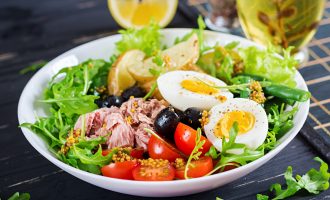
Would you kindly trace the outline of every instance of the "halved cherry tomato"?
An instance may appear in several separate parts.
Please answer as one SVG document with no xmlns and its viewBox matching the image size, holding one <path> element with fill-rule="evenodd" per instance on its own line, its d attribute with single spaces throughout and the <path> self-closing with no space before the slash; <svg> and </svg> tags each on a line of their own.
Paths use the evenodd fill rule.
<svg viewBox="0 0 330 200">
<path fill-rule="evenodd" d="M 111 164 L 104 166 L 101 169 L 102 175 L 105 176 L 113 178 L 124 179 L 133 180 L 132 170 L 138 165 L 138 162 L 134 160 L 135 161 L 128 161 L 111 163 Z"/>
<path fill-rule="evenodd" d="M 144 151 L 142 148 L 134 148 L 136 149 L 132 149 L 130 152 L 130 155 L 132 158 L 143 159 L 143 155 Z M 109 154 L 112 150 L 113 149 L 105 149 L 107 150 L 102 150 L 102 155 L 105 156 Z"/>
<path fill-rule="evenodd" d="M 169 162 L 174 162 L 176 158 L 180 158 L 181 157 L 178 153 L 171 149 L 165 144 L 160 140 L 154 136 L 151 136 L 148 143 L 148 151 L 150 158 L 157 159 L 163 159 L 171 161 Z"/>
<path fill-rule="evenodd" d="M 195 142 L 197 134 L 197 131 L 194 129 L 182 123 L 179 123 L 176 128 L 174 136 L 176 147 L 185 154 L 188 155 L 190 155 L 195 146 L 196 142 Z M 208 139 L 203 136 L 201 136 L 201 140 L 205 140 L 205 142 L 203 146 L 203 149 L 201 150 L 203 155 L 209 151 L 209 149 L 212 145 Z"/>
<path fill-rule="evenodd" d="M 207 174 L 213 170 L 213 165 L 212 158 L 205 156 L 206 157 L 202 157 L 198 160 L 192 161 L 191 164 L 195 167 L 190 166 L 187 173 L 188 177 L 193 178 L 201 177 Z M 175 176 L 176 178 L 181 179 L 185 179 L 184 174 L 184 172 L 185 168 L 183 167 L 184 168 L 176 169 Z"/>
<path fill-rule="evenodd" d="M 155 167 L 147 166 L 140 165 L 133 169 L 132 173 L 134 178 L 134 180 L 143 181 L 169 181 L 174 179 L 175 175 L 175 170 L 173 166 L 169 164 L 168 165 L 159 167 Z"/>
</svg>

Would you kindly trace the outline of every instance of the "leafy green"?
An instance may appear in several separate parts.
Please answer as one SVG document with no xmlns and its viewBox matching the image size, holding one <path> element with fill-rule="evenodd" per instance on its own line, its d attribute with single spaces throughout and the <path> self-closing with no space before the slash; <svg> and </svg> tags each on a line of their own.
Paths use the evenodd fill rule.
<svg viewBox="0 0 330 200">
<path fill-rule="evenodd" d="M 196 64 L 209 74 L 222 80 L 226 82 L 227 83 L 232 83 L 232 80 L 233 76 L 236 72 L 235 71 L 235 65 L 236 65 L 240 62 L 240 58 L 236 52 L 232 50 L 236 44 L 232 43 L 233 44 L 227 44 L 229 45 L 224 47 L 217 45 L 216 45 L 212 48 L 212 51 L 202 54 Z"/>
<path fill-rule="evenodd" d="M 187 41 L 193 34 L 197 34 L 199 45 L 200 54 L 202 54 L 206 51 L 211 49 L 210 47 L 206 46 L 206 44 L 204 42 L 204 30 L 206 27 L 206 26 L 202 17 L 202 16 L 199 15 L 198 20 L 197 18 L 198 29 L 193 29 L 193 30 L 182 37 L 181 38 L 177 37 L 174 42 L 174 44 L 177 44 L 181 42 Z"/>
<path fill-rule="evenodd" d="M 24 68 L 19 71 L 19 74 L 27 74 L 27 73 L 36 71 L 41 68 L 47 64 L 47 61 L 42 60 L 36 63 L 32 64 L 31 65 Z"/>
<path fill-rule="evenodd" d="M 51 104 L 49 117 L 36 117 L 36 123 L 24 123 L 19 126 L 28 128 L 39 135 L 48 142 L 51 151 L 62 161 L 74 167 L 93 173 L 100 174 L 100 166 L 107 164 L 111 161 L 112 153 L 107 156 L 102 156 L 102 150 L 99 145 L 106 143 L 106 136 L 87 139 L 85 136 L 84 124 L 82 127 L 80 134 L 74 136 L 72 128 L 80 115 L 93 111 L 97 108 L 94 102 L 100 96 L 91 95 L 91 89 L 106 84 L 106 77 L 112 63 L 116 58 L 115 56 L 110 58 L 110 62 L 99 60 L 89 60 L 73 67 L 63 69 L 53 77 L 44 93 L 44 100 L 39 101 Z M 67 143 L 70 136 L 71 142 Z"/>
<path fill-rule="evenodd" d="M 298 62 L 292 57 L 290 55 L 292 48 L 289 48 L 283 51 L 283 59 L 276 54 L 275 48 L 271 47 L 267 48 L 267 50 L 258 49 L 258 48 L 254 46 L 250 46 L 250 47 L 238 49 L 239 54 L 242 58 L 244 63 L 244 73 L 255 75 L 260 75 L 276 83 L 283 84 L 290 87 L 295 87 L 296 83 L 294 79 L 295 78 L 296 68 Z"/>
<path fill-rule="evenodd" d="M 244 165 L 261 157 L 264 155 L 264 149 L 262 148 L 256 150 L 252 150 L 246 147 L 244 144 L 236 143 L 235 142 L 238 132 L 238 123 L 236 122 L 235 121 L 229 132 L 229 140 L 227 141 L 225 137 L 222 140 L 222 149 L 220 154 L 220 158 L 219 162 L 215 165 L 215 168 L 208 174 L 211 174 L 220 169 L 222 169 L 226 166 L 233 165 L 237 166 L 238 164 L 240 165 Z M 238 154 L 232 154 L 231 151 L 235 149 L 241 149 L 242 153 Z M 216 153 L 212 153 L 213 156 Z"/>
<path fill-rule="evenodd" d="M 90 150 L 90 149 L 85 148 L 85 149 L 77 147 L 77 145 L 74 145 L 71 149 L 72 152 L 73 150 L 73 155 L 78 159 L 84 164 L 88 164 L 100 166 L 101 167 L 107 164 L 111 161 L 112 157 L 113 154 L 116 153 L 116 150 L 113 150 L 112 152 L 105 156 L 102 155 L 102 148 L 100 145 L 97 151 L 93 154 Z"/>
<path fill-rule="evenodd" d="M 189 179 L 188 175 L 188 171 L 189 167 L 194 167 L 192 163 L 191 162 L 194 158 L 194 160 L 198 160 L 200 156 L 203 153 L 200 151 L 198 151 L 202 148 L 206 141 L 205 140 L 201 140 L 201 130 L 199 127 L 197 130 L 195 141 L 195 146 L 190 155 L 188 159 L 185 167 L 184 174 L 185 179 Z"/>
<path fill-rule="evenodd" d="M 21 194 L 18 192 L 14 193 L 10 198 L 9 196 L 8 200 L 29 200 L 30 198 L 30 194 L 28 193 L 21 193 Z"/>
<path fill-rule="evenodd" d="M 268 200 L 269 198 L 267 195 L 257 194 L 256 198 L 257 196 L 257 200 Z"/>
<path fill-rule="evenodd" d="M 292 168 L 290 165 L 287 169 L 284 175 L 286 182 L 286 189 L 283 189 L 281 185 L 277 183 L 272 185 L 270 189 L 271 191 L 275 191 L 275 196 L 272 200 L 284 199 L 288 197 L 292 196 L 297 192 L 302 189 L 304 189 L 313 194 L 318 194 L 322 191 L 328 190 L 329 186 L 329 182 L 330 174 L 328 171 L 328 165 L 323 161 L 319 158 L 317 157 L 313 159 L 321 163 L 319 170 L 317 170 L 313 168 L 309 170 L 304 176 L 296 175 L 296 178 L 294 178 L 292 172 Z M 267 195 L 262 195 L 266 199 Z"/>
<path fill-rule="evenodd" d="M 292 122 L 293 117 L 298 110 L 298 107 L 296 106 L 291 109 L 292 110 L 285 111 L 285 104 L 283 103 L 279 109 L 279 106 L 275 104 L 270 108 L 271 112 L 271 113 L 268 114 L 268 121 L 270 125 L 270 127 L 269 129 L 274 132 L 277 133 L 287 124 L 293 124 L 293 120 Z"/>
<path fill-rule="evenodd" d="M 122 35 L 122 39 L 116 43 L 117 50 L 121 53 L 125 52 L 125 51 L 134 49 L 138 49 L 144 52 L 148 57 L 153 55 L 156 52 L 161 49 L 161 43 L 160 38 L 161 40 L 160 27 L 156 23 L 152 22 L 149 24 L 150 25 L 140 29 L 130 28 L 126 30 L 121 30 L 118 32 Z"/>
<path fill-rule="evenodd" d="M 216 159 L 221 155 L 221 154 L 217 152 L 216 148 L 213 146 L 211 146 L 209 150 L 205 155 L 206 156 L 208 156 L 215 160 Z"/>
<path fill-rule="evenodd" d="M 265 151 L 269 151 L 275 148 L 275 147 L 277 143 L 277 139 L 279 138 L 293 127 L 293 117 L 298 110 L 297 106 L 292 108 L 291 110 L 285 111 L 285 105 L 283 102 L 280 107 L 276 104 L 271 105 L 268 112 L 268 116 L 269 130 L 265 141 L 262 146 L 265 150 Z"/>
<path fill-rule="evenodd" d="M 49 87 L 45 91 L 45 99 L 40 102 L 51 103 L 54 108 L 59 108 L 63 114 L 67 116 L 78 115 L 84 114 L 92 111 L 96 109 L 97 107 L 94 101 L 100 97 L 96 96 L 87 94 L 92 82 L 93 78 L 98 76 L 101 70 L 104 70 L 105 65 L 108 69 L 110 67 L 108 63 L 102 60 L 89 60 L 74 67 L 64 68 L 61 70 L 54 76 L 49 84 Z M 64 75 L 66 76 L 62 80 L 58 80 L 60 76 Z"/>
</svg>

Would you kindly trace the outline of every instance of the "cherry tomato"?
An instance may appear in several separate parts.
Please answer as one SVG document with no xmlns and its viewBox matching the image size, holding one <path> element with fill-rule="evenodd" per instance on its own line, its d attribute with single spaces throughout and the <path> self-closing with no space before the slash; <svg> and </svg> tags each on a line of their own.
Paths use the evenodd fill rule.
<svg viewBox="0 0 330 200">
<path fill-rule="evenodd" d="M 134 148 L 136 149 L 132 149 L 130 152 L 130 155 L 132 158 L 143 159 L 144 150 L 141 148 Z M 107 149 L 102 151 L 102 155 L 105 156 L 109 154 L 112 150 L 113 149 Z"/>
<path fill-rule="evenodd" d="M 197 131 L 190 127 L 182 123 L 179 123 L 175 131 L 174 137 L 175 139 L 175 143 L 178 149 L 187 155 L 190 155 L 195 146 L 196 142 L 195 142 L 197 134 Z M 208 139 L 203 136 L 201 136 L 201 141 L 204 140 L 205 140 L 205 142 L 203 146 L 203 149 L 201 150 L 203 155 L 208 152 L 209 149 L 212 145 Z"/>
<path fill-rule="evenodd" d="M 144 149 L 140 148 L 136 148 L 134 149 L 130 152 L 130 156 L 137 159 L 143 159 Z"/>
<path fill-rule="evenodd" d="M 169 164 L 168 164 L 165 166 L 158 167 L 144 166 L 140 165 L 133 169 L 132 173 L 134 178 L 134 180 L 143 181 L 169 181 L 174 179 L 175 175 L 175 171 L 174 167 Z"/>
<path fill-rule="evenodd" d="M 103 156 L 107 156 L 112 150 L 113 149 L 104 149 L 106 150 L 102 150 L 102 154 Z"/>
<path fill-rule="evenodd" d="M 193 178 L 201 177 L 207 174 L 213 170 L 213 162 L 211 158 L 207 156 L 203 157 L 202 157 L 198 160 L 192 161 L 191 164 L 196 167 L 194 167 L 190 166 L 187 173 L 188 177 Z M 177 169 L 176 168 L 175 176 L 176 178 L 181 179 L 185 179 L 184 174 L 185 167 Z"/>
<path fill-rule="evenodd" d="M 136 161 L 125 161 L 123 162 L 118 162 L 112 163 L 101 168 L 102 175 L 105 176 L 113 178 L 124 179 L 133 180 L 132 170 L 138 165 L 138 162 Z"/>
<path fill-rule="evenodd" d="M 165 144 L 160 140 L 154 136 L 151 136 L 151 137 L 148 143 L 148 151 L 150 158 L 157 159 L 163 159 L 171 161 L 169 162 L 174 162 L 176 158 L 180 158 L 180 155 Z"/>
<path fill-rule="evenodd" d="M 232 163 L 235 165 L 229 165 L 225 166 L 223 170 L 220 170 L 220 172 L 228 171 L 234 169 L 238 167 L 237 165 L 240 165 L 236 163 Z"/>
</svg>

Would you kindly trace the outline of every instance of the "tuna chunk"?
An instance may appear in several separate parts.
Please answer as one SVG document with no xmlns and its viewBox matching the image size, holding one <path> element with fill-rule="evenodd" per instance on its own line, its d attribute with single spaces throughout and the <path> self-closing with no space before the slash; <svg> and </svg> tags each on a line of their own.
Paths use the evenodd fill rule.
<svg viewBox="0 0 330 200">
<path fill-rule="evenodd" d="M 147 146 L 150 136 L 144 129 L 145 128 L 153 129 L 153 123 L 158 113 L 165 108 L 165 102 L 154 99 L 147 101 L 140 98 L 133 98 L 124 103 L 120 108 L 115 107 L 99 109 L 87 114 L 80 116 L 75 125 L 74 129 L 81 129 L 84 123 L 87 137 L 91 137 L 105 136 L 111 132 L 107 140 L 108 148 L 127 146 L 137 147 L 141 147 L 145 150 L 147 150 Z"/>
</svg>

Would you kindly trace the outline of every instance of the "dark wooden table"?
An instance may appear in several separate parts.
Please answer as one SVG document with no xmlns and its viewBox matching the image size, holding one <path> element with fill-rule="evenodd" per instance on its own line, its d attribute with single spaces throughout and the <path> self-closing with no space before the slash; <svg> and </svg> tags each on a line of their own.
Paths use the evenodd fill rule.
<svg viewBox="0 0 330 200">
<path fill-rule="evenodd" d="M 146 199 L 144 198 L 125 195 L 102 189 L 84 182 L 59 169 L 37 153 L 27 141 L 18 127 L 17 114 L 17 104 L 21 91 L 33 73 L 20 75 L 19 71 L 30 64 L 51 59 L 64 52 L 76 46 L 89 41 L 116 33 L 119 28 L 110 16 L 105 0 L 0 0 L 0 102 L 0 197 L 5 199 L 15 192 L 29 192 L 33 199 L 48 199 L 52 200 L 67 199 L 73 200 L 78 199 Z M 227 199 L 255 199 L 256 193 L 265 193 L 274 182 L 284 183 L 283 174 L 288 165 L 292 165 L 295 173 L 303 174 L 312 167 L 318 167 L 317 163 L 312 160 L 319 153 L 299 134 L 285 149 L 269 162 L 247 176 L 220 188 L 199 194 L 184 197 L 180 199 L 207 199 L 214 200 L 217 196 Z M 330 45 L 330 5 L 328 1 L 326 11 L 319 30 L 309 47 L 311 59 L 300 71 L 306 80 L 313 95 L 311 109 L 308 122 L 325 140 L 329 140 L 329 133 L 330 119 L 329 115 L 330 103 L 330 53 L 329 49 Z M 169 27 L 196 27 L 197 10 L 181 2 L 174 20 Z M 300 193 L 292 199 L 330 199 L 330 191 L 328 190 L 317 196 L 310 196 L 304 193 Z"/>
</svg>

